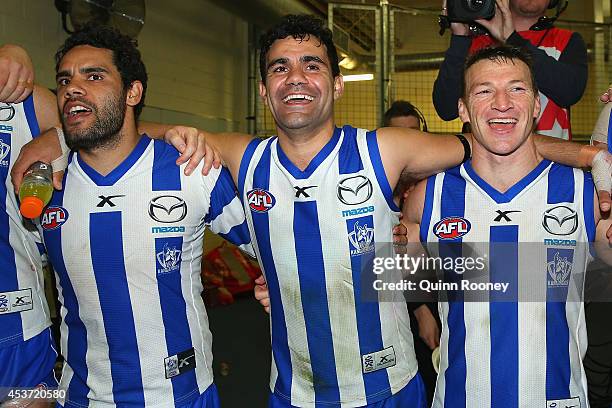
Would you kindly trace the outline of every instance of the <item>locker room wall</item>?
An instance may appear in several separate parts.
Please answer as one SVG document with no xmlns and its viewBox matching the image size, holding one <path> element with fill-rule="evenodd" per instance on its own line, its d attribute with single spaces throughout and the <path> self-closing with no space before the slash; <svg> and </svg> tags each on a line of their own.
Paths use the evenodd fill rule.
<svg viewBox="0 0 612 408">
<path fill-rule="evenodd" d="M 140 48 L 149 73 L 149 87 L 142 119 L 169 123 L 178 123 L 195 125 L 213 131 L 246 131 L 247 63 L 247 23 L 204 0 L 182 0 L 171 5 L 165 0 L 147 0 L 146 23 L 138 38 Z M 36 68 L 37 82 L 49 88 L 55 88 L 53 55 L 67 35 L 62 29 L 60 13 L 55 9 L 53 0 L 1 0 L 0 5 L 0 43 L 16 43 L 26 48 L 31 55 Z"/>
</svg>

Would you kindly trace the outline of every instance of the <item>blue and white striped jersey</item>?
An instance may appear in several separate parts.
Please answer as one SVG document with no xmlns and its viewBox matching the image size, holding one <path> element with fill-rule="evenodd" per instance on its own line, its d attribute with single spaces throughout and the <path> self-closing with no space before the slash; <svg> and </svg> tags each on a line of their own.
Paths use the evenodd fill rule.
<svg viewBox="0 0 612 408">
<path fill-rule="evenodd" d="M 463 286 L 439 304 L 442 325 L 440 366 L 433 406 L 449 408 L 588 407 L 586 383 L 582 362 L 587 346 L 582 296 L 585 270 L 591 259 L 589 244 L 594 238 L 594 187 L 590 174 L 544 160 L 535 169 L 504 193 L 498 192 L 475 173 L 469 162 L 428 179 L 421 228 L 421 241 L 426 241 L 435 255 L 482 257 L 484 267 L 477 280 L 482 284 L 509 283 L 507 292 L 495 291 L 484 292 L 484 298 Z M 444 271 L 445 282 L 458 282 L 464 279 L 453 271 Z M 460 255 L 445 242 L 464 243 Z M 431 243 L 439 244 L 439 250 L 433 247 Z"/>
<path fill-rule="evenodd" d="M 211 345 L 212 340 L 201 292 L 203 288 L 200 277 L 204 230 L 206 226 L 245 249 L 251 244 L 242 208 L 228 170 L 212 170 L 206 178 L 198 174 L 201 166 L 188 178 L 175 163 L 179 152 L 162 141 L 153 141 L 144 135 L 129 156 L 107 176 L 102 176 L 80 159 L 77 153 L 72 156 L 64 181 L 64 190 L 56 193 L 40 219 L 44 240 L 57 277 L 59 297 L 62 304 L 61 349 L 66 361 L 59 388 L 67 390 L 67 399 L 58 401 L 65 407 L 174 407 L 189 403 L 198 397 L 213 382 Z"/>
<path fill-rule="evenodd" d="M 252 141 L 244 154 L 239 173 L 239 189 L 257 256 L 266 276 L 271 302 L 271 330 L 273 358 L 270 387 L 275 394 L 296 407 L 330 406 L 353 407 L 366 405 L 386 398 L 403 388 L 416 374 L 417 369 L 405 300 L 394 302 L 363 301 L 361 267 L 374 256 L 375 243 L 392 243 L 392 228 L 398 221 L 398 209 L 393 201 L 391 188 L 385 175 L 378 148 L 376 133 L 346 126 L 336 129 L 331 139 L 313 159 L 304 171 L 297 168 L 282 151 L 276 138 Z"/>
<path fill-rule="evenodd" d="M 37 245 L 40 241 L 38 232 L 26 226 L 19 212 L 19 205 L 11 183 L 10 170 L 17 158 L 22 147 L 40 133 L 34 109 L 33 95 L 30 95 L 24 102 L 17 104 L 0 103 L 0 176 L 4 182 L 0 185 L 1 207 L 0 216 L 0 348 L 11 346 L 27 340 L 42 332 L 50 323 L 49 312 L 44 292 L 42 266 L 40 252 Z"/>
</svg>

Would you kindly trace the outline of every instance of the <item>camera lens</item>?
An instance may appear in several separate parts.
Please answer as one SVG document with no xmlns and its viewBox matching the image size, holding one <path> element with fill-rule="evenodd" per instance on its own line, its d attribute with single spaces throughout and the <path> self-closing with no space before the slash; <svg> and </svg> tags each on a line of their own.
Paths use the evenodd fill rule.
<svg viewBox="0 0 612 408">
<path fill-rule="evenodd" d="M 466 0 L 466 5 L 468 10 L 475 12 L 477 12 L 483 9 L 483 8 L 487 2 L 486 0 Z"/>
</svg>

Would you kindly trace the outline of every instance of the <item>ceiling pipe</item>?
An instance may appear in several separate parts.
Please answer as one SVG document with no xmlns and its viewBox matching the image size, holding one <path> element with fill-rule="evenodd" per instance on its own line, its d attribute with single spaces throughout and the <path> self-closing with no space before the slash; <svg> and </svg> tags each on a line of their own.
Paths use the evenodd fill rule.
<svg viewBox="0 0 612 408">
<path fill-rule="evenodd" d="M 301 2 L 297 0 L 234 0 L 230 1 L 224 0 L 209 0 L 210 2 L 231 13 L 242 18 L 248 22 L 256 25 L 261 28 L 266 28 L 278 22 L 281 17 L 287 14 L 316 14 L 320 17 L 327 17 L 321 14 L 319 10 L 305 5 Z"/>
<path fill-rule="evenodd" d="M 322 18 L 327 18 L 326 14 L 322 14 L 321 10 L 311 4 L 307 5 L 297 0 L 235 0 L 231 1 L 223 0 L 209 0 L 214 4 L 227 11 L 261 28 L 269 27 L 279 21 L 281 17 L 287 14 L 315 14 Z M 444 58 L 444 52 L 426 53 L 400 55 L 396 55 L 394 64 L 396 72 L 438 69 Z M 356 60 L 357 70 L 375 71 L 375 57 L 361 54 L 350 46 L 351 50 L 339 50 L 344 52 L 349 51 L 352 58 Z"/>
</svg>

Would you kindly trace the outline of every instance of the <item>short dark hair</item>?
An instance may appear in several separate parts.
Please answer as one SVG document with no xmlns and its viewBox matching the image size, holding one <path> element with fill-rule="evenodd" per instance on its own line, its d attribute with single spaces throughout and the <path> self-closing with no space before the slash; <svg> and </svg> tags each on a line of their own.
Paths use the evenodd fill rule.
<svg viewBox="0 0 612 408">
<path fill-rule="evenodd" d="M 504 45 L 495 46 L 482 48 L 471 55 L 467 57 L 464 67 L 464 73 L 462 81 L 462 90 L 461 95 L 465 98 L 466 88 L 466 73 L 468 69 L 479 61 L 486 60 L 505 63 L 509 60 L 512 62 L 519 60 L 526 64 L 530 73 L 531 85 L 535 95 L 537 95 L 539 91 L 536 83 L 534 70 L 531 55 L 525 50 L 521 48 Z"/>
<path fill-rule="evenodd" d="M 142 96 L 140 102 L 134 107 L 135 117 L 138 118 L 144 105 L 148 79 L 145 66 L 142 60 L 141 55 L 137 47 L 137 42 L 129 37 L 120 33 L 117 29 L 106 26 L 90 23 L 79 30 L 70 35 L 59 49 L 55 55 L 56 69 L 56 73 L 59 68 L 59 64 L 62 59 L 72 48 L 83 45 L 87 45 L 98 48 L 112 50 L 113 58 L 113 62 L 119 71 L 124 88 L 124 91 L 128 89 L 134 81 L 140 81 L 143 87 Z"/>
<path fill-rule="evenodd" d="M 340 74 L 339 62 L 336 48 L 333 42 L 332 32 L 326 27 L 323 21 L 311 15 L 302 14 L 298 15 L 294 15 L 290 14 L 283 17 L 281 21 L 272 27 L 261 36 L 260 41 L 260 54 L 259 58 L 261 79 L 265 82 L 267 69 L 266 64 L 267 55 L 273 43 L 277 40 L 284 39 L 290 36 L 296 40 L 307 41 L 312 37 L 316 37 L 320 43 L 326 46 L 327 55 L 330 61 L 332 74 L 334 78 Z"/>
<path fill-rule="evenodd" d="M 412 116 L 417 118 L 421 126 L 422 124 L 422 119 L 420 114 L 415 106 L 409 102 L 404 100 L 399 100 L 394 102 L 393 102 L 389 109 L 384 113 L 383 122 L 383 126 L 389 126 L 392 119 L 396 117 L 401 117 Z"/>
</svg>

